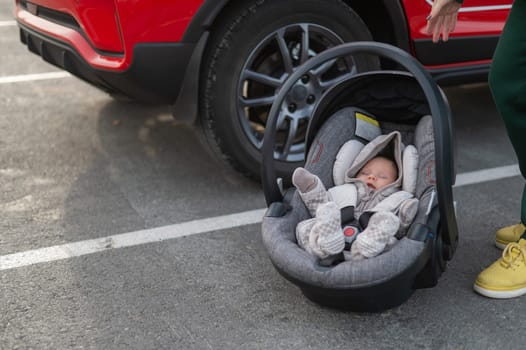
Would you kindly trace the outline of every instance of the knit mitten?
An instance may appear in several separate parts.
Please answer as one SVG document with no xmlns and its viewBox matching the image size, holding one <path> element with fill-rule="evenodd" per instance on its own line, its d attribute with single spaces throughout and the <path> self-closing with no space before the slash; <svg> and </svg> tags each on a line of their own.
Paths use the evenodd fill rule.
<svg viewBox="0 0 526 350">
<path fill-rule="evenodd" d="M 351 260 L 359 260 L 376 256 L 383 252 L 387 248 L 393 245 L 398 240 L 394 237 L 400 226 L 400 221 L 397 216 L 390 212 L 385 212 L 381 211 L 372 215 L 366 229 L 358 235 L 351 247 Z"/>
<path fill-rule="evenodd" d="M 343 251 L 345 246 L 345 242 L 343 233 L 341 229 L 341 225 L 340 210 L 335 202 L 327 202 L 319 206 L 316 212 L 316 223 L 313 225 L 309 235 L 309 241 L 307 251 L 322 259 L 332 255 L 337 254 Z"/>
<path fill-rule="evenodd" d="M 329 200 L 328 194 L 321 180 L 315 175 L 303 168 L 299 167 L 294 172 L 292 176 L 292 181 L 304 203 L 309 211 L 310 215 L 314 217 L 320 204 L 328 202 Z"/>
</svg>

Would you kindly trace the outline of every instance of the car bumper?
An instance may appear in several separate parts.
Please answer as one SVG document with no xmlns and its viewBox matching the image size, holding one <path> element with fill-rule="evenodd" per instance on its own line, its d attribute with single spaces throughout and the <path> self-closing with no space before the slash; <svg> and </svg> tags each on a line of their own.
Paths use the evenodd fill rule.
<svg viewBox="0 0 526 350">
<path fill-rule="evenodd" d="M 158 43 L 138 44 L 134 45 L 131 63 L 127 66 L 119 63 L 124 58 L 107 54 L 95 53 L 95 62 L 91 62 L 84 58 L 70 42 L 60 40 L 48 34 L 39 32 L 19 21 L 20 39 L 28 48 L 32 52 L 40 56 L 46 61 L 109 93 L 123 95 L 138 101 L 148 103 L 173 103 L 179 93 L 187 66 L 196 44 L 180 43 Z"/>
</svg>

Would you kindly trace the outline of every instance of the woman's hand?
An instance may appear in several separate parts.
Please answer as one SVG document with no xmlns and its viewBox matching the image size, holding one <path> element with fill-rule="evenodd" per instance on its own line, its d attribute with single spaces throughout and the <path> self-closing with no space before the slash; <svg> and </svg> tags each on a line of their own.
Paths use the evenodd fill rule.
<svg viewBox="0 0 526 350">
<path fill-rule="evenodd" d="M 427 18 L 428 22 L 426 30 L 428 34 L 432 34 L 433 38 L 432 39 L 434 43 L 438 42 L 441 35 L 443 41 L 447 41 L 450 33 L 454 30 L 456 24 L 458 11 L 462 5 L 454 0 L 434 0 L 430 14 Z"/>
</svg>

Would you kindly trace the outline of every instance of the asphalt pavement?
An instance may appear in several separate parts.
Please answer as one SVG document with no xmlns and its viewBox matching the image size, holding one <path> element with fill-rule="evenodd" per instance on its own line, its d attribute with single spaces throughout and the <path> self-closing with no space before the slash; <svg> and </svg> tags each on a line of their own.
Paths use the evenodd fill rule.
<svg viewBox="0 0 526 350">
<path fill-rule="evenodd" d="M 436 287 L 417 290 L 404 305 L 379 313 L 354 313 L 324 308 L 307 300 L 296 286 L 283 279 L 274 269 L 263 246 L 259 221 L 241 220 L 266 206 L 261 187 L 213 159 L 194 128 L 174 122 L 168 106 L 148 106 L 119 102 L 70 75 L 52 78 L 44 73 L 60 72 L 20 45 L 18 31 L 12 20 L 12 2 L 1 2 L 0 17 L 0 257 L 52 247 L 115 238 L 122 234 L 145 238 L 122 247 L 110 246 L 90 252 L 0 269 L 0 349 L 440 349 L 491 349 L 516 348 L 526 341 L 525 329 L 526 299 L 494 300 L 482 297 L 471 291 L 476 274 L 501 254 L 493 244 L 495 229 L 518 221 L 523 178 L 501 174 L 497 179 L 472 181 L 454 189 L 460 237 L 458 250 Z M 445 88 L 454 115 L 457 171 L 462 176 L 513 165 L 517 162 L 486 84 Z M 184 231 L 180 234 L 158 239 L 164 231 Z M 232 220 L 231 214 L 239 214 L 240 222 Z"/>
</svg>

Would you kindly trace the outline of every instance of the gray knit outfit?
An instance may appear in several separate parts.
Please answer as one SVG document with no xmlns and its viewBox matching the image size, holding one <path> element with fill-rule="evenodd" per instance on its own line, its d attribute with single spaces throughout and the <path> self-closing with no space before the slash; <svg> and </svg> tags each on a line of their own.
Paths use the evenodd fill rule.
<svg viewBox="0 0 526 350">
<path fill-rule="evenodd" d="M 364 212 L 374 212 L 370 219 L 366 229 L 358 235 L 351 247 L 350 253 L 346 255 L 346 259 L 357 260 L 373 257 L 392 247 L 398 240 L 395 235 L 403 235 L 415 217 L 419 201 L 410 192 L 402 190 L 403 172 L 402 154 L 404 146 L 401 141 L 401 136 L 398 130 L 386 135 L 381 135 L 366 145 L 358 155 L 345 175 L 345 184 L 333 187 L 327 191 L 318 177 L 301 168 L 296 169 L 293 175 L 293 182 L 298 188 L 299 194 L 313 218 L 299 222 L 296 228 L 296 236 L 299 245 L 310 253 L 322 259 L 344 251 L 345 241 L 341 225 L 341 217 L 340 210 L 344 207 L 350 205 L 354 206 L 354 217 L 357 221 Z M 361 168 L 371 159 L 379 155 L 389 156 L 393 158 L 398 169 L 398 177 L 394 182 L 377 191 L 367 187 L 365 183 L 355 177 Z M 313 184 L 307 191 L 302 192 L 298 184 L 300 177 L 312 176 Z M 346 198 L 342 198 L 342 191 Z"/>
</svg>

